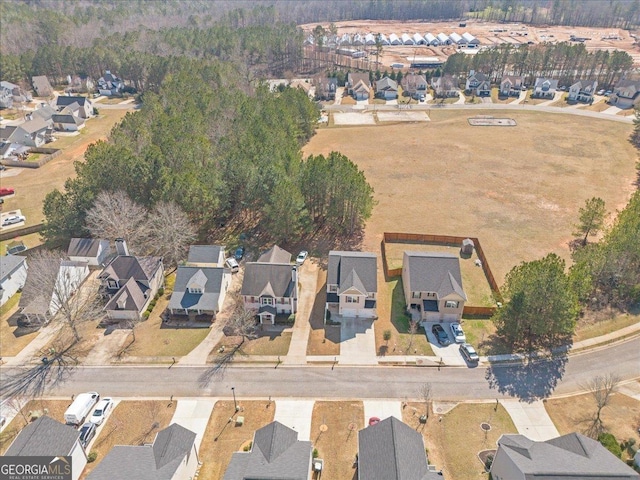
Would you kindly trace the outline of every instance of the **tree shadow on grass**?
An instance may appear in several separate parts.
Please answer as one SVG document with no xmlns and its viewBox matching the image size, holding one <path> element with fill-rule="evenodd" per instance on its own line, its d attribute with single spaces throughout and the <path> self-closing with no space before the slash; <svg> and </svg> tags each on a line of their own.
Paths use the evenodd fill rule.
<svg viewBox="0 0 640 480">
<path fill-rule="evenodd" d="M 496 389 L 499 393 L 516 397 L 525 402 L 530 403 L 550 396 L 563 376 L 568 358 L 565 354 L 548 359 L 523 361 L 515 364 L 492 364 L 486 369 L 485 377 L 492 389 Z"/>
</svg>

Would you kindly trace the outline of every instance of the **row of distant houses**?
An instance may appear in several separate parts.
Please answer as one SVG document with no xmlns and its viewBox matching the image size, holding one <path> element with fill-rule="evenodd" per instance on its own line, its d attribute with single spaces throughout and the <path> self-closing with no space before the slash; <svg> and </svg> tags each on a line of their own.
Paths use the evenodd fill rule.
<svg viewBox="0 0 640 480">
<path fill-rule="evenodd" d="M 398 35 L 392 33 L 388 37 L 384 34 L 376 34 L 370 33 L 364 34 L 356 33 L 352 35 L 347 33 L 340 35 L 325 35 L 321 38 L 316 39 L 312 33 L 305 39 L 305 44 L 310 45 L 321 45 L 329 47 L 336 47 L 345 45 L 354 46 L 375 46 L 378 42 L 384 46 L 417 46 L 421 45 L 428 46 L 444 46 L 448 45 L 471 46 L 479 45 L 480 41 L 474 36 L 467 32 L 460 34 L 453 32 L 448 35 L 441 32 L 436 35 L 428 32 L 427 34 L 415 33 L 412 35 L 405 33 Z"/>
</svg>

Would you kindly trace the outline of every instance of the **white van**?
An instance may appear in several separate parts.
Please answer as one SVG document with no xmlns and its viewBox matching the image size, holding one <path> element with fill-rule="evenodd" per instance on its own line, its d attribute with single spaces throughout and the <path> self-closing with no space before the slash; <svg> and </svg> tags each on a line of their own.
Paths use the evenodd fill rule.
<svg viewBox="0 0 640 480">
<path fill-rule="evenodd" d="M 235 258 L 231 257 L 226 259 L 225 264 L 231 271 L 233 273 L 237 273 L 239 270 L 239 265 Z"/>
<path fill-rule="evenodd" d="M 64 417 L 66 424 L 77 426 L 82 425 L 92 409 L 100 399 L 100 395 L 96 392 L 89 392 L 77 395 L 73 402 L 65 412 Z"/>
</svg>

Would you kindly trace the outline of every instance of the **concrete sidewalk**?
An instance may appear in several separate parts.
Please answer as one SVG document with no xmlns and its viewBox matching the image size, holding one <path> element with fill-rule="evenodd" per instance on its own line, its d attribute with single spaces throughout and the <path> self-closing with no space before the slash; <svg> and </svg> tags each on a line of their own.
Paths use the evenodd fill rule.
<svg viewBox="0 0 640 480">
<path fill-rule="evenodd" d="M 310 318 L 313 308 L 317 291 L 318 265 L 310 259 L 303 265 L 299 269 L 301 289 L 299 301 L 289 349 L 287 355 L 282 362 L 285 364 L 298 365 L 302 365 L 306 364 L 307 347 L 310 331 Z"/>
<path fill-rule="evenodd" d="M 177 405 L 171 423 L 176 423 L 196 433 L 195 444 L 198 452 L 210 417 L 217 399 L 208 398 L 206 399 L 181 399 L 177 401 Z"/>
<path fill-rule="evenodd" d="M 364 425 L 367 426 L 370 418 L 376 417 L 382 420 L 392 416 L 402 421 L 402 402 L 399 400 L 396 401 L 392 400 L 363 400 L 364 410 Z"/>
<path fill-rule="evenodd" d="M 274 420 L 279 422 L 289 427 L 298 432 L 298 440 L 305 441 L 309 441 L 311 433 L 311 424 L 313 407 L 315 402 L 314 400 L 303 400 L 275 399 L 275 409 Z"/>
<path fill-rule="evenodd" d="M 55 336 L 61 327 L 61 324 L 51 323 L 41 329 L 37 337 L 34 339 L 26 346 L 14 357 L 3 357 L 3 366 L 23 366 L 30 363 L 44 355 L 41 351 Z"/>
<path fill-rule="evenodd" d="M 500 402 L 510 415 L 519 433 L 535 441 L 545 441 L 559 436 L 559 433 L 545 409 L 543 401 L 539 401 L 531 403 L 525 403 L 518 400 L 500 400 Z"/>
</svg>

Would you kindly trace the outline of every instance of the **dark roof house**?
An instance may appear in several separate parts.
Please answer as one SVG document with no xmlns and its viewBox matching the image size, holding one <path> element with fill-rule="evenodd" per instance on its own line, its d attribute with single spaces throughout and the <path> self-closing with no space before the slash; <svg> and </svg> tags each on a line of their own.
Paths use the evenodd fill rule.
<svg viewBox="0 0 640 480">
<path fill-rule="evenodd" d="M 202 314 L 215 315 L 220 311 L 230 282 L 230 271 L 220 267 L 179 266 L 177 270 L 175 284 L 168 307 L 172 314 L 186 314 L 193 313 L 198 315 Z"/>
<path fill-rule="evenodd" d="M 47 97 L 53 95 L 53 89 L 46 75 L 42 75 L 40 76 L 36 76 L 32 77 L 32 84 L 37 96 L 42 97 Z"/>
<path fill-rule="evenodd" d="M 640 475 L 611 453 L 598 442 L 579 433 L 572 433 L 541 442 L 531 440 L 523 435 L 510 434 L 501 436 L 497 443 L 498 448 L 491 467 L 491 475 L 494 480 L 572 480 L 581 479 L 614 480 L 639 480 Z"/>
<path fill-rule="evenodd" d="M 221 266 L 224 262 L 225 247 L 218 245 L 192 245 L 189 249 L 187 261 L 187 264 L 193 266 Z"/>
<path fill-rule="evenodd" d="M 70 426 L 65 425 L 45 415 L 24 427 L 5 453 L 8 456 L 67 456 L 73 449 L 80 436 L 80 432 L 76 429 Z"/>
<path fill-rule="evenodd" d="M 443 480 L 443 476 L 429 468 L 422 435 L 395 417 L 389 417 L 358 432 L 358 480 Z"/>
<path fill-rule="evenodd" d="M 95 469 L 88 475 L 87 480 L 178 480 L 184 478 L 193 478 L 198 463 L 196 446 L 195 445 L 196 433 L 174 423 L 158 433 L 152 445 L 136 446 L 114 446 Z"/>
<path fill-rule="evenodd" d="M 233 454 L 231 461 L 222 480 L 256 480 L 260 479 L 285 480 L 307 480 L 311 478 L 312 444 L 308 441 L 299 441 L 297 432 L 275 421 L 255 432 L 251 450 L 247 452 L 237 452 Z"/>
</svg>

